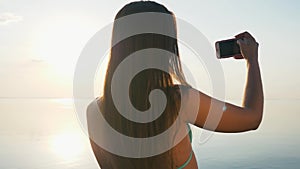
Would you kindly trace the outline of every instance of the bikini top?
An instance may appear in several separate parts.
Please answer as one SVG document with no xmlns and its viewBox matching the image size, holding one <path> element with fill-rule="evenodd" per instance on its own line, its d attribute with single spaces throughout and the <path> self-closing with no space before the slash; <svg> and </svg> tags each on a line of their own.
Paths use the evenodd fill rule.
<svg viewBox="0 0 300 169">
<path fill-rule="evenodd" d="M 193 151 L 191 151 L 191 152 L 188 159 L 187 160 L 184 164 L 177 168 L 178 169 L 182 169 L 188 165 L 191 160 L 193 155 Z M 191 143 L 192 141 L 192 132 L 190 127 L 189 124 L 187 124 L 188 132 L 190 140 Z"/>
</svg>

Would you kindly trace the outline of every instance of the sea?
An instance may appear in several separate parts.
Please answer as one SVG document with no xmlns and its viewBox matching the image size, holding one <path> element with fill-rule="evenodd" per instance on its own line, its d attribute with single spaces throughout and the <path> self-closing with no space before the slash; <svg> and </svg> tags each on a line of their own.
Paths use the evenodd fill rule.
<svg viewBox="0 0 300 169">
<path fill-rule="evenodd" d="M 80 121 L 74 109 L 73 99 L 39 98 L 2 98 L 0 101 L 0 169 L 100 169 L 91 149 L 86 132 L 81 126 Z M 193 148 L 200 169 L 294 169 L 300 169 L 300 99 L 271 99 L 265 101 L 263 121 L 258 130 L 241 133 L 230 134 L 222 133 L 212 133 L 212 135 L 206 142 L 199 142 L 201 134 L 203 130 L 196 127 L 192 127 L 193 137 Z M 230 102 L 240 104 L 240 100 L 233 100 Z"/>
</svg>

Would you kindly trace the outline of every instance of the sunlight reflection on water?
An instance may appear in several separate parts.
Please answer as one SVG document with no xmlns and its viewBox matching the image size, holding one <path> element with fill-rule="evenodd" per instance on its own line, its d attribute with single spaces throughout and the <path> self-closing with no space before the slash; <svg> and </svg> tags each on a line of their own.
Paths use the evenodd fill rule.
<svg viewBox="0 0 300 169">
<path fill-rule="evenodd" d="M 71 99 L 56 100 L 38 99 L 0 99 L 0 106 L 1 113 L 0 126 L 0 168 L 8 169 L 13 168 L 32 169 L 32 168 L 55 169 L 64 169 L 68 168 L 79 169 L 95 169 L 99 168 L 90 147 L 88 138 L 81 128 L 79 124 L 73 109 L 73 104 Z M 198 144 L 196 139 L 200 137 L 201 130 L 192 126 L 193 136 L 193 146 L 200 168 L 206 169 L 215 168 L 281 168 L 296 169 L 300 164 L 300 138 L 299 131 L 300 127 L 298 122 L 300 106 L 300 100 L 267 100 L 265 106 L 265 113 L 263 122 L 258 130 L 237 134 L 224 134 L 216 133 L 209 141 L 204 144 Z"/>
</svg>

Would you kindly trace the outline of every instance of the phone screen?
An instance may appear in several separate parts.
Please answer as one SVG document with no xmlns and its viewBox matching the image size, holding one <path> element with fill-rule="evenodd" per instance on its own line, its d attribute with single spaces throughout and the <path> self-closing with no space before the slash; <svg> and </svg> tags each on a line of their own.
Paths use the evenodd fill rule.
<svg viewBox="0 0 300 169">
<path fill-rule="evenodd" d="M 220 41 L 218 42 L 219 46 L 219 53 L 221 58 L 231 57 L 235 55 L 240 54 L 240 48 L 238 44 L 237 45 L 237 40 L 235 39 L 232 39 L 228 40 Z"/>
</svg>

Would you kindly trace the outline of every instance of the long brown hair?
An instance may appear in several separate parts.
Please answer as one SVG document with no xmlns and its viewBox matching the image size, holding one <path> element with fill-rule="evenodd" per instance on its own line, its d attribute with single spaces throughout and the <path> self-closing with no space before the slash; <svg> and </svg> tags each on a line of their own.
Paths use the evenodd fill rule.
<svg viewBox="0 0 300 169">
<path fill-rule="evenodd" d="M 112 45 L 110 53 L 110 58 L 107 69 L 104 86 L 104 94 L 102 98 L 100 107 L 106 120 L 114 129 L 123 134 L 132 137 L 145 138 L 154 136 L 163 132 L 169 127 L 171 126 L 177 117 L 180 106 L 180 93 L 178 93 L 174 83 L 178 83 L 188 85 L 183 74 L 179 58 L 178 43 L 176 38 L 160 34 L 148 33 L 144 33 L 131 36 L 121 41 L 116 44 Z M 176 57 L 170 57 L 167 65 L 169 72 L 165 72 L 157 69 L 147 69 L 138 73 L 131 81 L 128 94 L 131 102 L 134 107 L 141 111 L 145 111 L 151 106 L 149 102 L 149 93 L 154 89 L 159 89 L 164 92 L 167 98 L 167 105 L 161 116 L 155 120 L 149 123 L 140 123 L 128 120 L 117 111 L 112 98 L 111 88 L 112 78 L 119 64 L 128 56 L 134 52 L 150 48 L 156 48 L 168 51 Z M 121 157 L 115 156 L 113 161 L 114 165 L 124 168 L 153 168 L 154 166 L 158 166 L 166 168 L 173 168 L 172 153 L 170 150 L 156 157 L 137 159 L 125 160 Z M 155 12 L 168 14 L 173 17 L 173 22 L 171 26 L 169 24 L 167 29 L 173 29 L 172 31 L 177 32 L 175 18 L 172 12 L 171 12 L 162 5 L 151 1 L 141 1 L 137 2 L 133 2 L 126 5 L 117 13 L 115 20 L 133 14 L 145 12 Z M 116 25 L 114 24 L 112 39 L 113 41 L 120 28 L 116 29 Z M 173 139 L 174 136 L 170 136 L 170 140 Z M 144 58 L 148 60 L 152 58 Z"/>
</svg>

